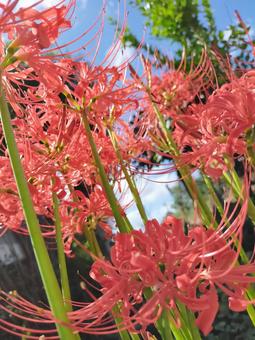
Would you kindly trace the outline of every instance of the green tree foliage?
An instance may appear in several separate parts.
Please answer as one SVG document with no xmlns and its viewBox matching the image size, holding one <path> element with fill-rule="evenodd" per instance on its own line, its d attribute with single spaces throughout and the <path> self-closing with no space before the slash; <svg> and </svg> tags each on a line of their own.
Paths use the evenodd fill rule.
<svg viewBox="0 0 255 340">
<path fill-rule="evenodd" d="M 216 69 L 218 75 L 223 73 L 220 69 L 217 58 L 214 57 L 215 53 L 224 57 L 234 54 L 236 58 L 231 60 L 234 66 L 241 66 L 245 68 L 249 67 L 247 62 L 251 61 L 250 45 L 247 42 L 247 32 L 251 27 L 244 28 L 239 21 L 237 24 L 232 24 L 224 30 L 219 30 L 218 31 L 209 0 L 163 0 L 159 1 L 155 0 L 134 0 L 130 3 L 138 7 L 146 19 L 146 24 L 150 29 L 152 34 L 160 39 L 169 39 L 169 41 L 176 43 L 179 47 L 176 52 L 176 62 L 178 63 L 182 55 L 183 48 L 185 48 L 187 59 L 198 62 L 203 48 L 206 48 L 213 58 Z M 129 28 L 123 40 L 124 45 L 138 46 L 139 41 Z M 165 63 L 167 59 L 163 54 L 158 52 L 161 64 Z M 153 54 L 155 50 L 152 45 L 149 49 L 149 53 Z"/>
<path fill-rule="evenodd" d="M 153 35 L 160 37 L 168 38 L 180 43 L 187 48 L 193 46 L 198 43 L 203 44 L 216 39 L 216 28 L 214 19 L 211 10 L 209 0 L 203 0 L 201 7 L 198 0 L 176 0 L 172 1 L 166 0 L 161 1 L 153 0 L 137 0 L 136 3 L 139 8 L 147 19 L 147 24 L 151 27 Z M 205 25 L 200 18 L 201 14 L 204 14 L 204 18 L 207 19 Z"/>
</svg>

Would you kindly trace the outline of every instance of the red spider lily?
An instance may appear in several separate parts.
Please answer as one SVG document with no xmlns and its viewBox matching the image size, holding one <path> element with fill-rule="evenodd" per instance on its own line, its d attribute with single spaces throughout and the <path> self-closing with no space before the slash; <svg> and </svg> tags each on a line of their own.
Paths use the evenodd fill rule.
<svg viewBox="0 0 255 340">
<path fill-rule="evenodd" d="M 73 82 L 71 86 L 73 91 L 67 90 L 73 95 L 69 105 L 73 106 L 73 96 L 75 99 L 75 106 L 79 106 L 83 111 L 85 107 L 89 107 L 88 113 L 88 117 L 91 123 L 98 125 L 111 126 L 116 119 L 137 107 L 137 102 L 134 97 L 130 86 L 124 86 L 124 72 L 121 68 L 113 67 L 91 66 L 85 63 L 77 63 L 73 65 L 75 78 L 76 86 Z"/>
<path fill-rule="evenodd" d="M 71 27 L 70 21 L 67 17 L 75 5 L 75 0 L 70 0 L 67 6 L 62 6 L 64 1 L 60 1 L 57 5 L 47 9 L 37 10 L 35 6 L 43 1 L 39 1 L 32 6 L 25 8 L 16 9 L 18 1 L 8 1 L 6 5 L 1 5 L 0 22 L 1 44 L 0 44 L 2 68 L 2 78 L 5 83 L 6 91 L 8 98 L 11 102 L 15 102 L 12 97 L 13 92 L 13 82 L 19 89 L 22 95 L 24 91 L 24 88 L 29 81 L 37 81 L 41 84 L 45 84 L 48 88 L 61 88 L 62 83 L 60 77 L 63 70 L 51 61 L 58 59 L 54 57 L 47 55 L 47 48 L 56 41 L 61 30 L 67 29 Z M 10 45 L 6 47 L 4 41 L 4 37 L 6 33 L 11 41 Z M 11 80 L 12 85 L 9 85 Z"/>
<path fill-rule="evenodd" d="M 162 74 L 162 76 L 156 76 L 152 77 L 152 83 L 150 91 L 151 91 L 154 101 L 158 104 L 161 111 L 168 116 L 172 117 L 171 116 L 176 114 L 176 110 L 178 110 L 186 106 L 190 102 L 192 101 L 200 88 L 201 85 L 199 86 L 194 83 L 194 79 L 185 74 L 185 72 L 180 70 L 173 70 Z"/>
<path fill-rule="evenodd" d="M 66 111 L 55 109 L 53 112 L 51 106 L 49 110 L 39 111 L 36 107 L 31 109 L 29 115 L 25 120 L 21 119 L 17 119 L 13 121 L 17 127 L 15 131 L 20 152 L 24 157 L 27 173 L 31 177 L 45 177 L 46 183 L 51 175 L 55 175 L 57 171 L 63 174 L 67 183 L 74 186 L 84 179 L 87 185 L 93 185 L 99 182 L 97 171 L 91 153 L 89 145 L 80 120 L 74 112 L 67 110 Z M 118 162 L 110 138 L 102 131 L 96 129 L 93 133 L 94 139 L 106 171 L 109 175 L 114 176 L 117 180 L 120 176 L 120 172 Z"/>
<path fill-rule="evenodd" d="M 51 182 L 52 178 L 60 178 L 56 182 L 55 189 L 60 199 L 60 206 L 75 205 L 70 200 L 66 200 L 69 185 L 73 187 L 84 181 L 88 186 L 96 187 L 100 180 L 82 124 L 79 112 L 62 103 L 57 94 L 43 85 L 33 88 L 29 88 L 24 95 L 24 101 L 15 99 L 14 107 L 20 115 L 11 121 L 15 127 L 15 135 L 25 172 L 29 182 L 32 196 L 39 214 L 44 215 L 52 219 L 52 211 Z M 104 193 L 92 192 L 92 197 L 85 202 L 77 204 L 83 207 L 80 211 L 80 207 L 73 216 L 69 212 L 63 214 L 63 237 L 68 248 L 75 232 L 79 232 L 83 223 L 80 222 L 92 216 L 95 221 L 100 223 L 106 233 L 110 234 L 110 228 L 105 222 L 106 218 L 112 215 L 108 205 L 105 200 Z M 117 181 L 121 178 L 121 169 L 110 139 L 105 128 L 97 124 L 93 129 L 93 136 L 106 172 L 109 176 Z M 130 160 L 134 156 L 126 143 L 123 155 L 125 160 Z M 22 215 L 16 215 L 20 217 L 15 222 L 14 230 L 20 230 Z M 46 236 L 54 236 L 54 227 L 49 225 L 50 229 Z M 102 208 L 93 209 L 96 202 L 100 202 Z M 4 226 L 8 226 L 7 220 L 2 219 Z M 16 197 L 16 201 L 20 211 L 21 207 Z M 2 150 L 6 152 L 4 145 Z M 21 232 L 27 232 L 23 228 Z"/>
<path fill-rule="evenodd" d="M 240 249 L 234 250 L 232 237 L 241 239 L 243 218 L 239 218 L 233 222 L 234 228 L 231 234 L 224 232 L 221 227 L 217 230 L 207 230 L 201 226 L 190 229 L 186 236 L 183 231 L 182 222 L 174 217 L 168 217 L 165 222 L 160 226 L 156 220 L 147 222 L 145 231 L 133 231 L 129 234 L 118 234 L 115 238 L 115 244 L 111 251 L 111 263 L 103 260 L 96 261 L 92 266 L 91 275 L 102 287 L 102 296 L 94 302 L 77 312 L 77 316 L 80 320 L 95 319 L 91 324 L 85 323 L 83 330 L 87 332 L 103 333 L 113 331 L 104 326 L 107 322 L 109 313 L 114 310 L 113 314 L 122 320 L 120 327 L 126 328 L 130 331 L 144 330 L 150 324 L 156 322 L 163 309 L 171 309 L 176 312 L 177 320 L 178 315 L 175 303 L 177 299 L 185 304 L 188 308 L 198 313 L 197 324 L 205 335 L 211 331 L 213 322 L 218 310 L 218 302 L 216 286 L 229 296 L 230 308 L 243 309 L 249 304 L 254 302 L 245 299 L 245 290 L 250 282 L 255 282 L 254 278 L 249 275 L 255 270 L 254 263 L 243 265 L 236 265 Z M 150 297 L 145 301 L 143 296 L 150 289 Z M 77 326 L 77 330 L 82 331 L 82 327 Z"/>
<path fill-rule="evenodd" d="M 54 237 L 54 227 L 52 223 L 53 216 L 51 192 L 54 190 L 58 194 L 62 220 L 62 233 L 68 254 L 70 251 L 70 246 L 75 233 L 80 232 L 93 218 L 93 224 L 101 226 L 107 235 L 111 235 L 111 229 L 106 222 L 112 214 L 103 191 L 99 187 L 100 180 L 91 153 L 89 145 L 78 115 L 71 108 L 58 108 L 60 104 L 58 99 L 54 105 L 54 97 L 47 99 L 48 106 L 42 103 L 26 105 L 29 113 L 12 120 L 15 130 L 15 135 L 25 172 L 30 185 L 31 194 L 38 214 L 48 217 L 50 225 L 44 228 L 45 236 Z M 108 175 L 118 180 L 121 176 L 118 160 L 109 137 L 101 130 L 95 130 L 93 134 L 102 161 Z M 1 221 L 4 226 L 20 232 L 27 233 L 26 226 L 22 225 L 23 217 L 21 211 L 21 205 L 17 196 L 8 194 L 7 202 L 16 203 L 16 210 L 7 211 L 8 203 L 5 210 L 2 209 L 2 216 Z M 5 191 L 9 188 L 16 188 L 9 163 L 9 158 L 3 158 L 9 170 L 9 183 L 6 182 L 6 169 L 0 177 L 0 183 Z M 89 198 L 87 198 L 77 191 L 78 202 L 74 198 L 71 190 L 82 182 L 93 188 Z M 55 178 L 55 184 L 53 189 L 51 185 L 52 178 Z M 126 148 L 127 159 L 132 158 Z M 4 144 L 1 149 L 6 152 Z"/>
<path fill-rule="evenodd" d="M 55 228 L 53 224 L 52 195 L 52 191 L 57 192 L 60 202 L 60 211 L 62 219 L 62 233 L 66 246 L 67 253 L 70 253 L 70 246 L 75 233 L 79 233 L 88 225 L 93 224 L 94 228 L 98 225 L 105 231 L 106 235 L 111 235 L 111 230 L 106 220 L 112 216 L 111 210 L 102 190 L 93 182 L 94 188 L 87 199 L 79 190 L 70 194 L 67 183 L 69 183 L 68 178 L 66 174 L 61 176 L 56 176 L 57 169 L 52 166 L 52 171 L 49 175 L 49 167 L 47 167 L 47 173 L 45 174 L 39 172 L 33 173 L 33 177 L 28 176 L 30 191 L 35 207 L 36 211 L 39 216 L 43 216 L 46 224 L 42 225 L 44 237 L 55 237 Z M 0 186 L 0 196 L 4 203 L 0 205 L 0 222 L 2 228 L 8 228 L 14 231 L 26 234 L 28 233 L 27 229 L 23 222 L 24 218 L 22 208 L 13 177 L 8 157 L 1 157 Z M 26 173 L 29 174 L 29 167 L 33 164 L 35 159 L 34 158 L 26 165 L 24 162 Z M 55 184 L 52 188 L 51 181 L 55 177 Z M 77 185 L 79 181 L 73 181 L 73 185 Z M 47 223 L 45 218 L 48 218 Z"/>
<path fill-rule="evenodd" d="M 245 156 L 249 160 L 251 156 L 250 154 L 254 148 L 254 142 L 251 138 L 253 135 L 253 126 L 255 122 L 254 115 L 254 105 L 255 101 L 254 92 L 254 71 L 249 71 L 239 79 L 233 79 L 230 83 L 223 86 L 209 97 L 207 104 L 194 105 L 184 114 L 180 115 L 176 118 L 174 135 L 178 144 L 182 149 L 188 146 L 191 151 L 182 154 L 180 158 L 180 164 L 186 163 L 191 164 L 196 167 L 200 167 L 209 175 L 217 179 L 227 168 L 225 161 L 227 156 L 230 161 L 239 156 Z"/>
<path fill-rule="evenodd" d="M 64 194 L 69 197 L 63 199 L 60 206 L 60 212 L 62 224 L 62 231 L 66 254 L 70 256 L 72 252 L 70 248 L 74 239 L 75 233 L 84 234 L 86 228 L 91 228 L 95 230 L 99 226 L 104 232 L 106 238 L 112 237 L 112 228 L 109 226 L 108 221 L 113 216 L 108 202 L 100 186 L 98 185 L 93 188 L 87 198 L 84 193 L 79 190 L 74 190 L 68 195 Z"/>
<path fill-rule="evenodd" d="M 75 0 L 70 0 L 67 6 L 62 6 L 64 1 L 59 1 L 59 3 L 54 6 L 39 11 L 35 7 L 44 1 L 36 1 L 32 6 L 24 8 L 16 9 L 19 0 L 13 0 L 1 5 L 0 22 L 0 29 L 1 33 L 7 33 L 9 38 L 12 42 L 9 48 L 9 53 L 15 53 L 16 56 L 20 56 L 20 48 L 22 49 L 21 54 L 25 54 L 29 55 L 31 53 L 30 48 L 38 53 L 40 50 L 48 48 L 53 43 L 57 40 L 61 30 L 72 27 L 70 21 L 67 16 L 75 5 Z"/>
<path fill-rule="evenodd" d="M 4 202 L 0 204 L 0 228 L 7 228 L 19 233 L 26 234 L 28 233 L 24 220 L 21 203 L 18 194 L 15 182 L 13 176 L 10 164 L 9 158 L 1 156 L 0 159 L 0 197 L 2 202 Z M 53 232 L 53 227 L 47 218 L 53 217 L 52 216 L 47 208 L 47 207 L 51 206 L 51 196 L 49 186 L 45 189 L 40 187 L 40 184 L 36 187 L 30 183 L 29 187 L 30 191 L 34 204 L 38 216 L 45 216 L 41 221 L 42 229 L 45 237 L 50 236 Z"/>
<path fill-rule="evenodd" d="M 185 56 L 183 55 L 182 61 L 176 70 L 173 65 L 169 65 L 169 69 L 163 71 L 161 75 L 152 75 L 152 71 L 153 65 L 147 60 L 143 59 L 143 65 L 145 70 L 144 74 L 140 77 L 131 66 L 130 69 L 134 84 L 133 85 L 141 91 L 140 109 L 141 111 L 139 119 L 140 123 L 139 126 L 145 125 L 149 129 L 154 130 L 157 126 L 158 122 L 155 113 L 154 103 L 159 109 L 166 119 L 175 117 L 184 110 L 185 110 L 188 104 L 193 101 L 200 91 L 206 91 L 206 88 L 211 84 L 214 77 L 211 63 L 205 52 L 204 52 L 197 67 L 192 66 L 189 72 L 186 72 L 186 65 Z M 142 80 L 146 77 L 145 81 Z"/>
</svg>

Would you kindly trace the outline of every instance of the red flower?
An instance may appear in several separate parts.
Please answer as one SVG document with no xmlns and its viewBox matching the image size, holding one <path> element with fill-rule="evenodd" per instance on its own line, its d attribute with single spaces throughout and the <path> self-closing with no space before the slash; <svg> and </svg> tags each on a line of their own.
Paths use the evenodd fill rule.
<svg viewBox="0 0 255 340">
<path fill-rule="evenodd" d="M 204 105 L 193 105 L 187 112 L 176 117 L 174 135 L 178 145 L 183 149 L 189 148 L 190 151 L 183 153 L 179 158 L 180 165 L 187 164 L 202 168 L 204 172 L 217 179 L 227 168 L 225 161 L 226 157 L 233 161 L 235 157 L 244 156 L 248 159 L 250 158 L 249 148 L 254 149 L 254 140 L 251 139 L 255 117 L 254 109 L 255 105 L 254 86 L 254 71 L 249 71 L 244 76 L 239 79 L 235 79 L 231 82 L 223 86 L 208 98 L 208 102 Z"/>
<path fill-rule="evenodd" d="M 70 20 L 66 18 L 75 4 L 75 0 L 70 0 L 67 6 L 55 6 L 39 11 L 33 6 L 16 10 L 17 1 L 8 1 L 6 5 L 1 5 L 0 24 L 1 38 L 1 55 L 2 67 L 5 68 L 3 75 L 7 78 L 12 78 L 17 84 L 21 83 L 23 78 L 35 79 L 35 72 L 40 78 L 40 82 L 46 82 L 48 86 L 56 84 L 55 78 L 57 79 L 56 75 L 60 73 L 60 67 L 56 73 L 56 65 L 50 61 L 55 58 L 45 55 L 49 52 L 43 50 L 49 48 L 57 39 L 61 30 L 71 28 Z M 5 52 L 4 39 L 3 34 L 7 34 L 11 44 L 8 46 L 6 54 Z M 49 78 L 54 83 L 50 83 Z M 26 67 L 23 66 L 25 61 Z M 33 69 L 28 70 L 28 67 Z"/>
<path fill-rule="evenodd" d="M 230 307 L 235 305 L 244 308 L 255 301 L 245 300 L 244 293 L 249 283 L 255 281 L 250 275 L 255 270 L 255 264 L 237 265 L 238 251 L 236 252 L 232 246 L 232 235 L 241 235 L 243 219 L 236 219 L 230 227 L 230 231 L 223 232 L 221 227 L 217 230 L 206 230 L 202 225 L 189 230 L 188 235 L 184 234 L 181 221 L 171 216 L 160 226 L 156 220 L 147 222 L 145 231 L 133 231 L 129 234 L 116 234 L 115 243 L 111 251 L 111 263 L 103 260 L 96 261 L 92 266 L 91 275 L 102 287 L 102 296 L 87 307 L 77 312 L 81 320 L 95 319 L 90 326 L 87 322 L 83 329 L 77 326 L 77 330 L 104 334 L 108 329 L 104 325 L 108 319 L 108 314 L 114 310 L 114 315 L 122 320 L 120 327 L 136 332 L 145 330 L 148 325 L 155 322 L 160 316 L 163 309 L 173 309 L 178 323 L 179 314 L 175 304 L 176 299 L 185 304 L 187 308 L 199 313 L 196 322 L 205 335 L 211 331 L 212 325 L 219 308 L 216 286 L 222 289 L 230 298 Z M 146 302 L 143 296 L 147 297 Z"/>
</svg>

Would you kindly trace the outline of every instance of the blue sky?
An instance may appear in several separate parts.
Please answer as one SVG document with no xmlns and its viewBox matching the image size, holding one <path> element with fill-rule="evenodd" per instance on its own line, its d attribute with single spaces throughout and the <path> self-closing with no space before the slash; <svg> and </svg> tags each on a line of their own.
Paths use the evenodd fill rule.
<svg viewBox="0 0 255 340">
<path fill-rule="evenodd" d="M 216 19 L 217 27 L 220 29 L 225 29 L 227 25 L 235 22 L 234 10 L 238 10 L 245 22 L 255 27 L 255 1 L 251 0 L 211 0 L 211 5 Z"/>
</svg>

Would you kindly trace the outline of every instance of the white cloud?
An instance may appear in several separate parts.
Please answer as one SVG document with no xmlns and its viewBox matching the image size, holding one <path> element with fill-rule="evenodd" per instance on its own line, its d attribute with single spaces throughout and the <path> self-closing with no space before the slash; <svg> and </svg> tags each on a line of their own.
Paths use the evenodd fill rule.
<svg viewBox="0 0 255 340">
<path fill-rule="evenodd" d="M 112 63 L 112 66 L 116 66 L 117 67 L 121 65 L 127 61 L 129 61 L 130 62 L 132 58 L 136 55 L 136 49 L 132 47 L 128 47 L 124 48 L 120 48 L 117 52 L 115 57 Z"/>
<path fill-rule="evenodd" d="M 177 185 L 176 180 L 177 178 L 175 173 L 168 173 L 164 174 L 156 175 L 140 176 L 136 176 L 137 186 L 148 217 L 150 219 L 156 218 L 161 222 L 162 220 L 171 209 L 172 199 L 171 194 L 167 188 L 167 185 L 171 187 Z M 131 207 L 126 210 L 127 215 L 131 223 L 135 229 L 139 229 L 143 227 L 143 223 L 140 216 L 135 204 L 133 203 Z M 124 206 L 132 201 L 132 196 L 129 190 L 127 190 L 127 185 L 124 179 L 121 183 L 121 188 L 125 193 L 121 201 L 121 205 Z"/>
<path fill-rule="evenodd" d="M 230 29 L 226 30 L 223 32 L 223 40 L 228 41 L 232 34 L 232 30 Z"/>
</svg>

